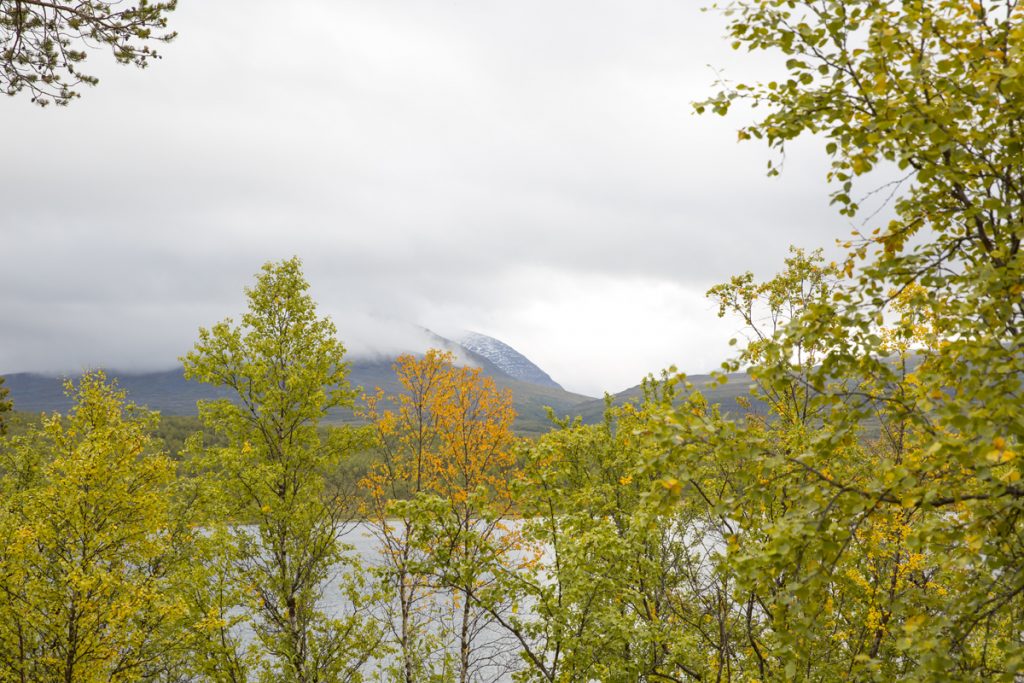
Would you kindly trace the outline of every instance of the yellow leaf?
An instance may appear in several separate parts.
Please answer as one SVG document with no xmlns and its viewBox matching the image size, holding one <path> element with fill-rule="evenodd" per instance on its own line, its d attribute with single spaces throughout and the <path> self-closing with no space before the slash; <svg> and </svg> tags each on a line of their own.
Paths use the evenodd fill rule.
<svg viewBox="0 0 1024 683">
<path fill-rule="evenodd" d="M 927 618 L 925 615 L 916 615 L 907 619 L 904 625 L 904 630 L 909 633 L 913 633 L 923 625 Z"/>
<path fill-rule="evenodd" d="M 1016 456 L 1015 451 L 1005 450 L 993 450 L 987 454 L 986 459 L 995 464 L 1002 464 L 1013 460 Z"/>
<path fill-rule="evenodd" d="M 1014 469 L 1010 469 L 1003 473 L 999 478 L 1005 483 L 1010 484 L 1018 482 L 1021 478 L 1020 470 Z"/>
<path fill-rule="evenodd" d="M 674 495 L 678 495 L 681 493 L 682 485 L 677 479 L 671 477 L 661 481 L 661 486 L 672 493 Z"/>
</svg>

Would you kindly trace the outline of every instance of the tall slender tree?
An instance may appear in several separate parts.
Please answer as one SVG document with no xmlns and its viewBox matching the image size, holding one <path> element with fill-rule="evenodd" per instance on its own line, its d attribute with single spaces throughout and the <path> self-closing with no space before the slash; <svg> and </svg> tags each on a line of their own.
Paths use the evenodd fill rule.
<svg viewBox="0 0 1024 683">
<path fill-rule="evenodd" d="M 433 467 L 440 438 L 435 411 L 439 395 L 446 391 L 452 363 L 451 355 L 430 349 L 422 359 L 409 355 L 399 356 L 393 367 L 403 391 L 389 397 L 381 390 L 365 396 L 363 415 L 373 426 L 373 446 L 378 458 L 360 484 L 365 493 L 364 516 L 380 547 L 382 562 L 376 572 L 388 595 L 386 621 L 397 657 L 391 673 L 394 679 L 409 683 L 443 678 L 450 666 L 444 644 L 446 611 L 442 600 L 438 599 L 437 588 L 420 569 L 426 554 L 415 544 L 423 522 L 410 511 L 395 509 L 394 502 L 417 496 L 433 486 L 436 474 Z"/>
<path fill-rule="evenodd" d="M 368 396 L 368 415 L 373 421 L 380 460 L 363 481 L 369 500 L 369 519 L 385 553 L 382 575 L 397 598 L 395 633 L 402 664 L 396 678 L 408 682 L 431 679 L 469 681 L 475 676 L 494 675 L 501 658 L 515 659 L 509 652 L 480 652 L 492 614 L 480 608 L 480 592 L 487 590 L 496 564 L 515 561 L 519 531 L 506 523 L 513 508 L 512 483 L 517 477 L 514 468 L 511 395 L 480 374 L 479 369 L 455 367 L 453 355 L 430 349 L 423 358 L 401 355 L 394 367 L 404 391 L 395 396 Z M 490 646 L 500 645 L 491 633 Z"/>
<path fill-rule="evenodd" d="M 260 666 L 266 678 L 297 683 L 356 680 L 379 640 L 359 607 L 359 589 L 343 576 L 333 584 L 348 560 L 341 539 L 353 504 L 331 478 L 346 454 L 345 439 L 334 429 L 324 439 L 318 427 L 331 408 L 352 404 L 343 345 L 337 340 L 334 323 L 318 316 L 297 257 L 282 262 L 265 264 L 253 287 L 245 290 L 250 306 L 237 326 L 230 319 L 200 331 L 195 348 L 183 358 L 187 377 L 230 389 L 232 398 L 200 403 L 200 414 L 206 426 L 226 438 L 227 447 L 210 449 L 204 464 L 217 484 L 223 508 L 233 525 L 222 531 L 234 544 L 233 580 L 247 596 L 247 615 L 262 654 Z M 347 602 L 350 611 L 326 608 L 325 601 Z"/>
</svg>

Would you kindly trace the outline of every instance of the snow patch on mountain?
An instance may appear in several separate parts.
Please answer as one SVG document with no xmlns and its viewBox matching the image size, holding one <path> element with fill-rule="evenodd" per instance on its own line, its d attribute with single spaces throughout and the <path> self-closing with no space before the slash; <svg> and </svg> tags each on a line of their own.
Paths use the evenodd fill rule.
<svg viewBox="0 0 1024 683">
<path fill-rule="evenodd" d="M 492 337 L 474 332 L 466 332 L 458 340 L 459 344 L 470 351 L 488 360 L 505 373 L 515 379 L 534 384 L 562 388 L 545 372 L 523 355 L 510 346 Z"/>
</svg>

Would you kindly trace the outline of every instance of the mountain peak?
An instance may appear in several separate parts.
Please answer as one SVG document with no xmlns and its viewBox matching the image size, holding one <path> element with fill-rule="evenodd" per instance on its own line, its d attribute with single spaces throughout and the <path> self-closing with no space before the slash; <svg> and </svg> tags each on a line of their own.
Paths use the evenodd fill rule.
<svg viewBox="0 0 1024 683">
<path fill-rule="evenodd" d="M 471 352 L 488 360 L 506 374 L 515 379 L 533 384 L 563 388 L 546 373 L 522 354 L 504 342 L 486 335 L 471 331 L 463 334 L 456 342 Z"/>
</svg>

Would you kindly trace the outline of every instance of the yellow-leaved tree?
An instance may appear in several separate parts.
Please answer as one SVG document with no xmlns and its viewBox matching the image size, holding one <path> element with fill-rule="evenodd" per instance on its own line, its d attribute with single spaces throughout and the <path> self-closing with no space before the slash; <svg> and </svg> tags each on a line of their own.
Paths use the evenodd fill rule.
<svg viewBox="0 0 1024 683">
<path fill-rule="evenodd" d="M 175 464 L 156 448 L 149 434 L 156 416 L 124 404 L 124 394 L 97 372 L 83 377 L 77 387 L 66 385 L 76 404 L 66 418 L 55 414 L 0 449 L 0 544 L 5 549 L 0 558 L 0 681 L 73 682 L 158 680 L 178 670 L 180 634 L 185 630 L 186 607 L 181 597 L 182 549 L 192 531 L 178 524 L 172 497 Z"/>
<path fill-rule="evenodd" d="M 399 680 L 469 680 L 475 675 L 487 675 L 486 668 L 502 659 L 501 653 L 479 651 L 494 616 L 477 605 L 493 578 L 493 565 L 518 562 L 519 531 L 507 522 L 513 510 L 512 482 L 517 478 L 511 426 L 514 416 L 510 392 L 500 389 L 476 368 L 456 367 L 452 354 L 432 349 L 422 358 L 404 354 L 394 365 L 404 392 L 388 397 L 380 391 L 367 399 L 367 416 L 373 420 L 380 460 L 363 481 L 369 499 L 367 516 L 384 550 L 383 580 L 396 596 L 398 622 L 394 630 L 401 663 L 394 673 Z M 491 636 L 489 648 L 499 643 Z"/>
</svg>

